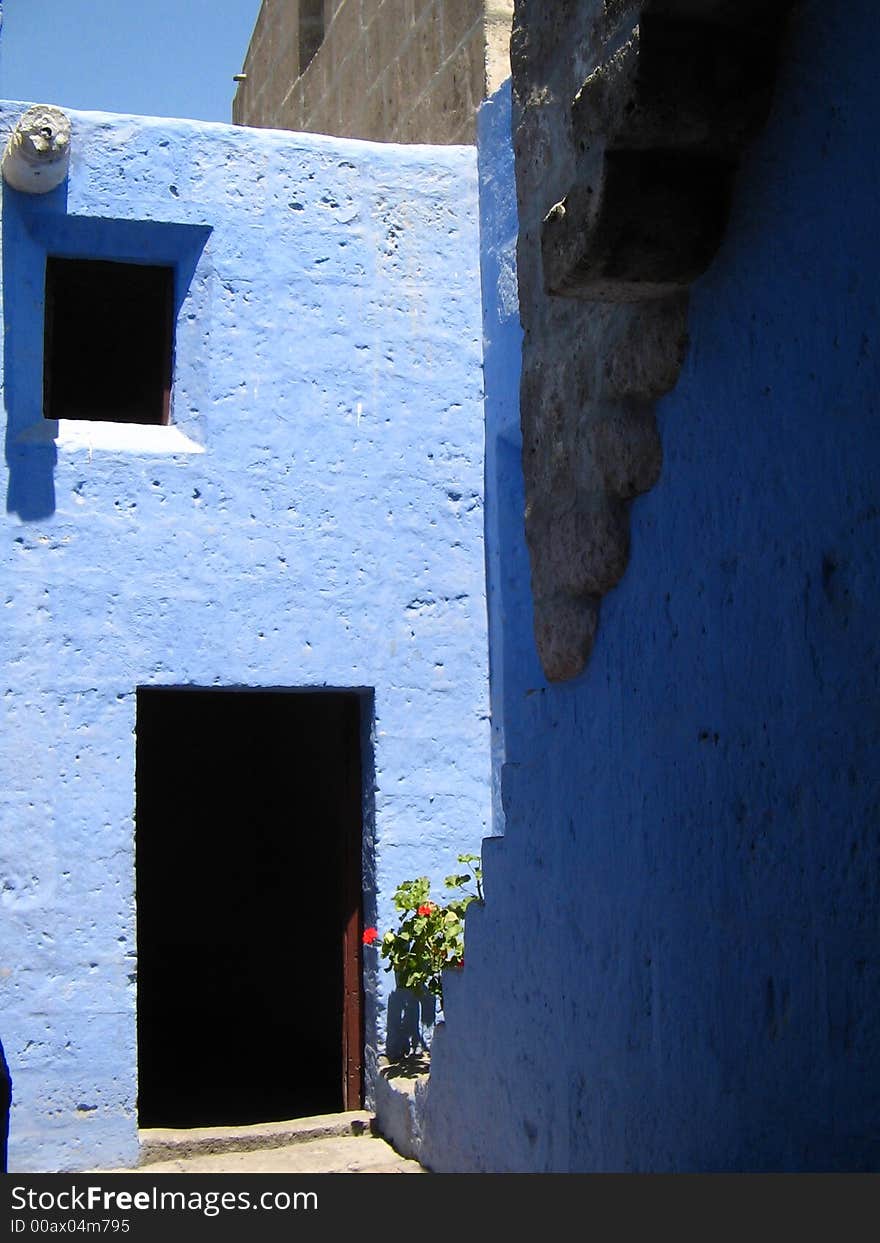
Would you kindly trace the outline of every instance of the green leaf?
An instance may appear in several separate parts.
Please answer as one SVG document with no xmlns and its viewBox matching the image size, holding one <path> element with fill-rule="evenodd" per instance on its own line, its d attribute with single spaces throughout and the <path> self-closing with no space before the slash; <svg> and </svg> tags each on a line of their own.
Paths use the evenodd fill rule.
<svg viewBox="0 0 880 1243">
<path fill-rule="evenodd" d="M 393 896 L 393 903 L 399 914 L 397 927 L 386 932 L 380 941 L 380 954 L 389 961 L 385 971 L 393 971 L 400 987 L 433 993 L 443 1005 L 442 972 L 447 967 L 461 965 L 464 952 L 464 918 L 467 907 L 475 900 L 482 901 L 482 879 L 481 856 L 474 854 L 457 855 L 459 863 L 468 865 L 470 871 L 450 874 L 445 880 L 445 886 L 454 893 L 446 903 L 431 903 L 429 878 L 424 876 L 400 882 Z M 432 908 L 428 915 L 418 915 L 418 909 L 430 903 Z M 468 892 L 464 887 L 470 883 L 476 884 L 476 893 Z"/>
</svg>

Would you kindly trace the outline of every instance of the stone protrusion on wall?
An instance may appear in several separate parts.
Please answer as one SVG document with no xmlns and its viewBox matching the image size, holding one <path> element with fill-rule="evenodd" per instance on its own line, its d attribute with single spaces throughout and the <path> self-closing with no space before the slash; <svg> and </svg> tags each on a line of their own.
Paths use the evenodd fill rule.
<svg viewBox="0 0 880 1243">
<path fill-rule="evenodd" d="M 5 181 L 15 189 L 28 194 L 44 194 L 58 187 L 67 178 L 70 159 L 71 125 L 69 118 L 61 109 L 50 105 L 35 105 L 25 111 L 10 136 L 2 157 L 2 174 Z"/>
<path fill-rule="evenodd" d="M 781 31 L 791 0 L 733 3 L 729 0 L 571 0 L 549 7 L 536 0 L 516 0 L 511 52 L 516 109 L 515 152 L 521 228 L 517 255 L 524 336 L 521 411 L 526 497 L 526 532 L 531 558 L 536 638 L 545 674 L 553 681 L 577 675 L 590 654 L 601 597 L 619 582 L 628 558 L 628 500 L 654 485 L 662 457 L 651 404 L 675 384 L 686 347 L 687 290 L 711 261 L 722 241 L 738 157 L 768 116 Z"/>
</svg>

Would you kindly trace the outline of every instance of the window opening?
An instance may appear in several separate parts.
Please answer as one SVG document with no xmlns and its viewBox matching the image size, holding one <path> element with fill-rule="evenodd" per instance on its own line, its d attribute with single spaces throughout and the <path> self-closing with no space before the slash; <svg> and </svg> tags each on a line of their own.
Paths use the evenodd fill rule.
<svg viewBox="0 0 880 1243">
<path fill-rule="evenodd" d="M 304 72 L 322 44 L 324 36 L 324 0 L 300 0 L 299 20 L 299 67 L 300 75 Z"/>
<path fill-rule="evenodd" d="M 170 267 L 49 256 L 46 265 L 44 344 L 44 416 L 49 419 L 101 420 L 126 423 L 163 424 L 169 423 L 173 349 L 174 268 Z"/>
</svg>

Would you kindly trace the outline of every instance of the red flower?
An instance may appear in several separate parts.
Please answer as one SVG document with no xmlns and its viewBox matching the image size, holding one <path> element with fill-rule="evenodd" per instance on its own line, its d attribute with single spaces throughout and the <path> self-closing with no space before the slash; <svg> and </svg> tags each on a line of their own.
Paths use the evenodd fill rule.
<svg viewBox="0 0 880 1243">
<path fill-rule="evenodd" d="M 418 916 L 430 916 L 434 909 L 434 903 L 427 903 L 418 907 L 417 912 Z"/>
<path fill-rule="evenodd" d="M 364 930 L 362 939 L 364 945 L 371 945 L 379 938 L 379 934 L 377 928 L 373 927 L 369 927 Z"/>
</svg>

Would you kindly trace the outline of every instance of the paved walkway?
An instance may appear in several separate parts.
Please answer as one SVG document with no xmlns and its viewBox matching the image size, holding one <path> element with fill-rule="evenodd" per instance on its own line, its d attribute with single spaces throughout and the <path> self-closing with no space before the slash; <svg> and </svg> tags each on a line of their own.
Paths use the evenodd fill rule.
<svg viewBox="0 0 880 1243">
<path fill-rule="evenodd" d="M 320 1173 L 419 1173 L 424 1172 L 417 1162 L 403 1158 L 381 1137 L 368 1135 L 360 1137 L 332 1138 L 293 1143 L 282 1147 L 243 1152 L 197 1155 L 139 1166 L 135 1172 L 141 1174 L 178 1173 L 295 1173 L 299 1174 Z"/>
<path fill-rule="evenodd" d="M 188 1173 L 426 1173 L 416 1161 L 402 1157 L 382 1138 L 370 1131 L 371 1115 L 363 1110 L 345 1113 L 244 1127 L 206 1128 L 181 1130 L 159 1129 L 141 1131 L 141 1164 L 134 1170 L 95 1171 L 145 1174 Z"/>
</svg>

